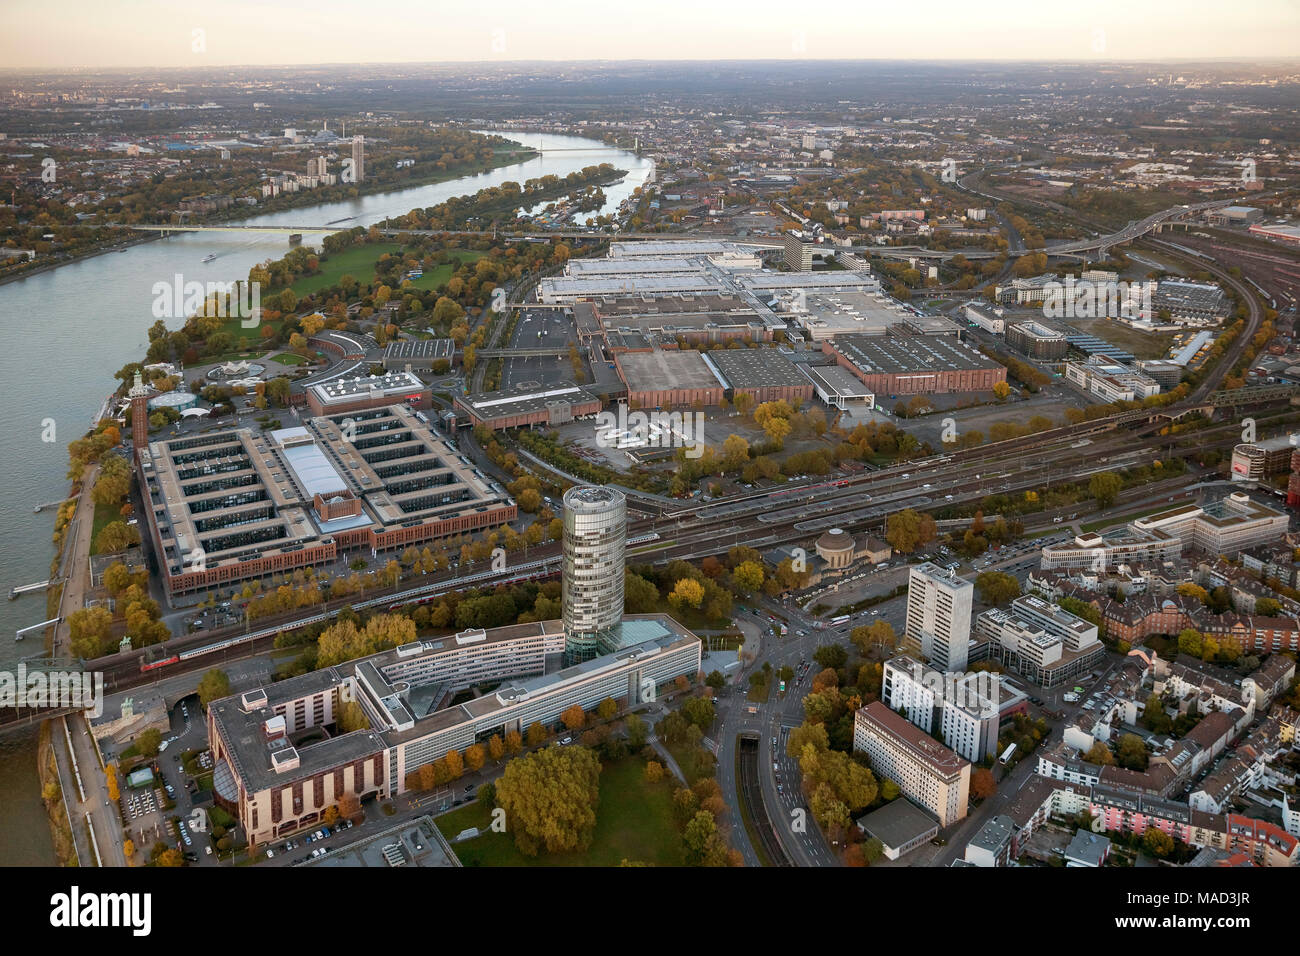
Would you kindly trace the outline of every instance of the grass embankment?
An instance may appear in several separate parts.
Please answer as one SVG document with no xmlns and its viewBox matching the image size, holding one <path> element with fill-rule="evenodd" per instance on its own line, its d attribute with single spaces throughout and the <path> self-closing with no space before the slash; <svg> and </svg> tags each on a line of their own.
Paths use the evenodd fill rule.
<svg viewBox="0 0 1300 956">
<path fill-rule="evenodd" d="M 617 866 L 624 860 L 667 866 L 683 866 L 680 836 L 674 823 L 671 794 L 677 782 L 668 775 L 656 785 L 645 782 L 643 761 L 633 756 L 603 766 L 600 778 L 600 801 L 596 813 L 597 820 L 592 844 L 588 851 L 528 857 L 518 851 L 511 834 L 490 832 L 492 807 L 480 800 L 436 818 L 441 833 L 449 840 L 468 828 L 479 828 L 481 835 L 452 846 L 463 866 Z"/>
<path fill-rule="evenodd" d="M 64 803 L 53 746 L 52 735 L 54 721 L 46 721 L 41 724 L 38 739 L 38 772 L 43 801 L 46 809 L 54 850 L 60 866 L 78 866 L 78 861 L 74 838 L 69 826 L 69 816 Z"/>
</svg>

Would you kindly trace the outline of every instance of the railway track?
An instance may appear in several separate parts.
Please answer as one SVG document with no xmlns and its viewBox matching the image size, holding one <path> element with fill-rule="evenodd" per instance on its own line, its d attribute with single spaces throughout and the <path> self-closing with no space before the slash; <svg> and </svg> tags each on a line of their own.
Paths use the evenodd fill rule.
<svg viewBox="0 0 1300 956">
<path fill-rule="evenodd" d="M 748 815 L 765 857 L 772 866 L 791 867 L 795 864 L 788 856 L 775 830 L 775 826 L 767 812 L 763 797 L 758 763 L 759 755 L 759 743 L 757 737 L 749 734 L 741 734 L 737 740 L 738 791 L 742 805 L 741 812 Z"/>
</svg>

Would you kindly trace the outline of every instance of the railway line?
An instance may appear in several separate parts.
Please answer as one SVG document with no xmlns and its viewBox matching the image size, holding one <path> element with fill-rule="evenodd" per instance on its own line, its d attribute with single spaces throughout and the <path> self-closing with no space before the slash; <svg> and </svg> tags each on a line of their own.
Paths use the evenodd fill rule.
<svg viewBox="0 0 1300 956">
<path fill-rule="evenodd" d="M 748 815 L 767 861 L 772 865 L 780 867 L 794 867 L 775 831 L 775 826 L 767 812 L 763 797 L 759 767 L 759 742 L 757 736 L 750 732 L 738 736 L 737 747 L 738 788 L 742 804 L 742 812 Z"/>
</svg>

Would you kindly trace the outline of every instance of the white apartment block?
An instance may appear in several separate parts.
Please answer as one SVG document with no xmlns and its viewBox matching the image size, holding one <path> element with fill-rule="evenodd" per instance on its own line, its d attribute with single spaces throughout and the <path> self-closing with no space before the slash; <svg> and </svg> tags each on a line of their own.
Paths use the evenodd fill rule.
<svg viewBox="0 0 1300 956">
<path fill-rule="evenodd" d="M 934 734 L 937 729 L 947 745 L 967 760 L 978 762 L 996 749 L 999 722 L 1000 686 L 997 677 L 989 672 L 946 674 L 925 666 L 907 655 L 899 655 L 884 664 L 881 698 L 889 708 L 926 733 Z"/>
<path fill-rule="evenodd" d="M 945 827 L 966 817 L 971 764 L 947 747 L 939 743 L 892 711 L 880 700 L 856 711 L 854 730 L 854 748 L 867 754 L 874 772 L 895 782 L 905 796 L 936 816 L 941 826 Z"/>
<path fill-rule="evenodd" d="M 908 588 L 905 639 L 911 645 L 918 648 L 931 664 L 945 670 L 965 670 L 968 663 L 973 584 L 932 563 L 928 562 L 911 569 Z"/>
</svg>

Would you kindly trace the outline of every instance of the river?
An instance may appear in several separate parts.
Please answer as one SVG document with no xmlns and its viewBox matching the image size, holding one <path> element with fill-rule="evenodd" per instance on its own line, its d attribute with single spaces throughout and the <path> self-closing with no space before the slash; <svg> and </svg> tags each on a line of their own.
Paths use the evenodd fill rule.
<svg viewBox="0 0 1300 956">
<path fill-rule="evenodd" d="M 11 396 L 0 404 L 0 433 L 7 438 L 0 468 L 0 590 L 46 579 L 53 554 L 51 539 L 55 508 L 34 514 L 34 505 L 62 498 L 68 488 L 66 444 L 86 431 L 114 384 L 113 373 L 145 354 L 155 282 L 172 282 L 175 275 L 204 282 L 246 279 L 250 267 L 288 252 L 287 237 L 273 234 L 187 233 L 79 261 L 0 286 L 0 381 L 6 382 Z M 606 207 L 589 215 L 612 212 L 651 174 L 653 162 L 626 151 L 612 151 L 593 140 L 567 136 L 508 132 L 501 134 L 528 147 L 562 149 L 484 173 L 424 186 L 300 208 L 245 220 L 249 224 L 338 224 L 339 230 L 370 224 L 508 181 L 520 182 L 549 174 L 561 176 L 604 161 L 630 172 L 620 184 L 605 187 Z M 55 863 L 36 773 L 36 733 L 0 736 L 0 865 L 51 865 Z M 43 593 L 0 602 L 0 668 L 12 669 L 22 657 L 42 654 L 41 640 L 12 641 L 15 630 L 44 620 Z"/>
</svg>

